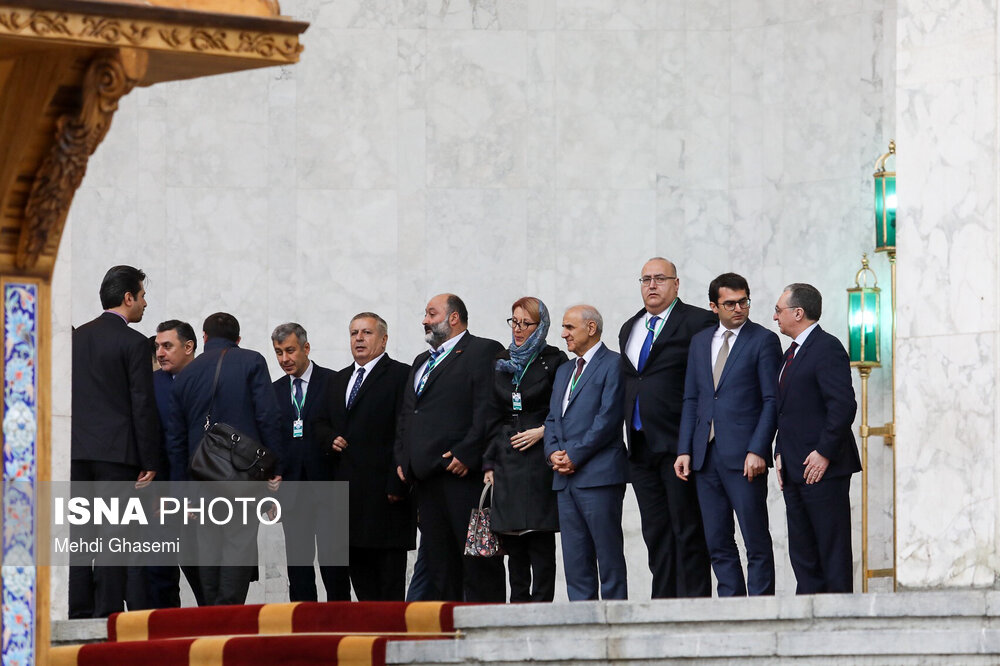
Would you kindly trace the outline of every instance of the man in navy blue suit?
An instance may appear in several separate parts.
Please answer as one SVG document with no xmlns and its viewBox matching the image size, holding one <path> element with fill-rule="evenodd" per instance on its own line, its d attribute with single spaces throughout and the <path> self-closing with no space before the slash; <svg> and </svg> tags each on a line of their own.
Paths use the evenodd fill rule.
<svg viewBox="0 0 1000 666">
<path fill-rule="evenodd" d="M 603 326 L 601 315 L 593 306 L 579 305 L 566 310 L 562 325 L 562 335 L 568 350 L 576 356 L 573 362 L 564 364 L 557 370 L 545 430 L 545 456 L 554 471 L 553 488 L 557 493 L 563 557 L 569 600 L 598 599 L 598 569 L 600 573 L 600 594 L 602 599 L 627 599 L 627 582 L 622 525 L 622 507 L 628 468 L 623 436 L 623 391 L 619 356 L 600 342 Z"/>
<path fill-rule="evenodd" d="M 857 408 L 851 378 L 849 357 L 840 341 L 818 326 L 823 298 L 812 285 L 797 283 L 786 287 L 775 307 L 774 320 L 778 322 L 780 332 L 794 340 L 785 354 L 778 382 L 778 428 L 775 452 L 775 466 L 785 499 L 789 538 L 789 555 L 797 583 L 796 594 L 853 593 L 853 557 L 851 539 L 850 478 L 862 468 L 852 427 Z"/>
<path fill-rule="evenodd" d="M 767 514 L 767 471 L 772 462 L 771 447 L 776 428 L 776 377 L 782 355 L 778 335 L 749 320 L 750 292 L 746 279 L 734 273 L 724 273 L 713 280 L 709 287 L 710 308 L 719 316 L 719 326 L 703 330 L 692 338 L 687 365 L 683 409 L 674 471 L 681 480 L 688 481 L 693 472 L 719 596 L 741 596 L 775 594 L 774 559 Z M 734 511 L 747 549 L 748 569 L 745 581 L 734 533 Z"/>
</svg>

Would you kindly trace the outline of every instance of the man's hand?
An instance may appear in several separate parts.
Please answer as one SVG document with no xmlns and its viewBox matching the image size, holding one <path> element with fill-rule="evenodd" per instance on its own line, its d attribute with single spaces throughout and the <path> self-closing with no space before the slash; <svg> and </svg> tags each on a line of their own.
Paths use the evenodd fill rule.
<svg viewBox="0 0 1000 666">
<path fill-rule="evenodd" d="M 684 481 L 689 481 L 691 455 L 687 454 L 677 455 L 673 468 L 676 476 L 680 479 Z"/>
<path fill-rule="evenodd" d="M 748 452 L 745 461 L 743 474 L 750 483 L 756 477 L 765 474 L 767 469 L 766 461 L 760 456 L 752 452 Z"/>
<path fill-rule="evenodd" d="M 484 474 L 484 478 L 483 480 L 484 484 L 493 485 L 494 483 L 494 470 L 487 470 Z"/>
<path fill-rule="evenodd" d="M 814 449 L 807 457 L 804 462 L 805 468 L 803 476 L 807 484 L 814 484 L 820 481 L 825 473 L 829 465 L 829 460 L 820 454 Z"/>
<path fill-rule="evenodd" d="M 145 470 L 140 472 L 136 482 L 135 487 L 137 489 L 143 488 L 149 485 L 154 478 L 156 474 L 156 472 L 152 470 Z"/>
<path fill-rule="evenodd" d="M 565 476 L 571 475 L 576 471 L 576 467 L 569 457 L 567 452 L 564 449 L 553 453 L 550 457 L 550 461 L 552 464 L 555 471 Z"/>
<path fill-rule="evenodd" d="M 396 470 L 398 478 L 403 482 L 405 483 L 406 479 L 405 475 L 401 466 L 397 466 Z"/>
<path fill-rule="evenodd" d="M 336 452 L 341 452 L 348 446 L 348 442 L 341 436 L 339 436 L 334 439 L 332 446 L 332 449 Z"/>
<path fill-rule="evenodd" d="M 468 467 L 461 462 L 456 456 L 455 458 L 450 450 L 442 454 L 442 458 L 451 459 L 446 469 L 449 472 L 459 477 L 463 477 L 469 472 Z"/>
<path fill-rule="evenodd" d="M 387 499 L 390 504 L 395 504 L 400 502 L 404 499 L 401 495 L 388 494 Z"/>
<path fill-rule="evenodd" d="M 267 484 L 268 490 L 272 492 L 276 492 L 280 485 L 282 480 L 282 476 L 276 475 L 268 480 Z"/>
<path fill-rule="evenodd" d="M 781 458 L 780 454 L 775 456 L 775 467 L 776 475 L 779 487 L 779 490 L 783 490 L 783 486 L 782 465 Z"/>
</svg>

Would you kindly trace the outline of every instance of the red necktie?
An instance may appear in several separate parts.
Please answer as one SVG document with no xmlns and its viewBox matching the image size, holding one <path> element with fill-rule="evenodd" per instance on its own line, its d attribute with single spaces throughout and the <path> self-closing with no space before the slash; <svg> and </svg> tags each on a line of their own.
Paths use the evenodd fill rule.
<svg viewBox="0 0 1000 666">
<path fill-rule="evenodd" d="M 784 382 L 795 355 L 795 351 L 798 345 L 795 341 L 790 346 L 785 355 L 785 362 L 782 369 L 779 380 L 779 391 L 783 390 Z"/>
</svg>

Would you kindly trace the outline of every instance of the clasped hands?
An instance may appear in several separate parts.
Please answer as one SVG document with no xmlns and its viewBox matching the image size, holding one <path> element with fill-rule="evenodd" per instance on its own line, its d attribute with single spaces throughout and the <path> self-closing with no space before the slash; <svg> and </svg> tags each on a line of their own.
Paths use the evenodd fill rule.
<svg viewBox="0 0 1000 666">
<path fill-rule="evenodd" d="M 569 457 L 566 450 L 560 450 L 552 453 L 549 457 L 549 461 L 555 471 L 565 476 L 573 474 L 577 470 L 576 466 Z"/>
</svg>

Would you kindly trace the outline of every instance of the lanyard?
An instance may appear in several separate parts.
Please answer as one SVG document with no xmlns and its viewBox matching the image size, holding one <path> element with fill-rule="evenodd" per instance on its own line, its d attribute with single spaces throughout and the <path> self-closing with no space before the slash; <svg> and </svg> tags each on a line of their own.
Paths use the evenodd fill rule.
<svg viewBox="0 0 1000 666">
<path fill-rule="evenodd" d="M 415 393 L 419 396 L 422 392 L 427 382 L 432 369 L 444 358 L 450 353 L 451 349 L 450 347 L 448 350 L 435 357 L 430 358 L 424 371 L 422 374 Z"/>
<path fill-rule="evenodd" d="M 582 376 L 583 371 L 585 371 L 586 367 L 586 362 L 584 368 L 578 375 L 574 372 L 575 377 L 571 378 L 570 389 L 569 393 L 571 397 L 579 380 Z"/>
<path fill-rule="evenodd" d="M 301 418 L 301 410 L 304 405 L 305 397 L 305 391 L 303 391 L 303 396 L 301 402 L 296 401 L 293 386 L 291 399 L 294 406 L 296 410 L 296 418 L 300 420 Z"/>
<path fill-rule="evenodd" d="M 538 353 L 537 351 L 529 360 L 522 371 L 519 377 L 516 377 L 514 382 L 516 391 L 519 390 L 520 383 L 521 383 L 528 369 L 533 361 L 537 357 Z"/>
<path fill-rule="evenodd" d="M 654 328 L 649 328 L 649 319 L 644 323 L 648 331 L 653 332 L 654 341 L 657 338 L 672 310 L 676 304 L 678 299 L 675 297 L 674 301 L 670 305 L 662 314 L 662 315 Z"/>
</svg>

